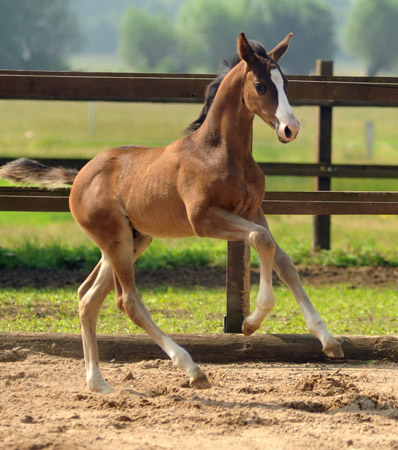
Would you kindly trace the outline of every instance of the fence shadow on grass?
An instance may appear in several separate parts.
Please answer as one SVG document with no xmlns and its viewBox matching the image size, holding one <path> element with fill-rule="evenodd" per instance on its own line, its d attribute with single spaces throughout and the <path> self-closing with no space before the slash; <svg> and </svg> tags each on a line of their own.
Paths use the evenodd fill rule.
<svg viewBox="0 0 398 450">
<path fill-rule="evenodd" d="M 148 288 L 165 285 L 177 287 L 188 288 L 195 286 L 202 286 L 205 288 L 225 288 L 225 269 L 221 267 L 197 266 L 188 266 L 176 268 L 163 268 L 155 270 L 141 270 L 136 272 L 137 283 L 140 288 Z M 0 269 L 0 289 L 11 288 L 33 288 L 37 289 L 52 288 L 77 288 L 85 279 L 90 271 L 84 270 L 55 270 L 33 269 Z M 252 284 L 259 284 L 259 277 L 258 273 L 253 272 L 252 277 Z"/>
<path fill-rule="evenodd" d="M 312 266 L 298 266 L 299 273 L 305 285 L 324 285 L 347 284 L 353 288 L 358 287 L 380 288 L 394 286 L 398 287 L 398 267 L 391 266 L 377 267 L 368 266 L 360 267 Z M 184 267 L 172 268 L 162 268 L 155 270 L 139 270 L 136 274 L 138 288 L 152 288 L 160 286 L 166 286 L 179 287 L 188 289 L 197 286 L 207 289 L 225 289 L 225 271 L 224 267 L 198 266 L 189 265 Z M 0 269 L 0 289 L 10 289 L 33 288 L 37 289 L 54 288 L 67 288 L 76 289 L 87 277 L 89 270 L 75 269 L 66 270 L 34 269 L 17 269 Z M 259 281 L 258 269 L 254 268 L 251 272 L 251 285 L 258 285 Z M 274 272 L 273 282 L 275 286 L 282 284 Z"/>
</svg>

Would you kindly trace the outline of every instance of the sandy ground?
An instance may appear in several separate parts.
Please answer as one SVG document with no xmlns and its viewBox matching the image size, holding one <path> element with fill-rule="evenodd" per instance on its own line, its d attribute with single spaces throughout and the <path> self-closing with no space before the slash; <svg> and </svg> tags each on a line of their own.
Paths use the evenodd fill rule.
<svg viewBox="0 0 398 450">
<path fill-rule="evenodd" d="M 0 449 L 15 450 L 63 449 L 119 449 L 252 449 L 398 449 L 398 365 L 393 363 L 287 364 L 253 363 L 220 365 L 202 364 L 212 383 L 212 389 L 197 391 L 188 387 L 187 377 L 168 361 L 158 360 L 123 364 L 111 362 L 101 364 L 105 377 L 116 390 L 115 394 L 104 396 L 88 392 L 85 387 L 83 361 L 54 357 L 22 349 L 0 352 Z"/>
</svg>

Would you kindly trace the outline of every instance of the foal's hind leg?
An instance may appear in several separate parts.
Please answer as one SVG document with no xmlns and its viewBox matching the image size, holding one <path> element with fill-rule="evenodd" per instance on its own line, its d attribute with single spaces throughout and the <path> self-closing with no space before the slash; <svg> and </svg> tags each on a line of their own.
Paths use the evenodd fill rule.
<svg viewBox="0 0 398 450">
<path fill-rule="evenodd" d="M 118 305 L 130 318 L 135 324 L 147 332 L 152 338 L 166 353 L 171 359 L 175 366 L 183 370 L 189 375 L 191 386 L 197 388 L 208 388 L 210 385 L 205 374 L 201 370 L 192 360 L 189 354 L 156 326 L 142 302 L 142 297 L 135 285 L 134 271 L 132 261 L 132 256 L 134 252 L 134 245 L 132 237 L 132 231 L 128 222 L 122 217 L 117 220 L 115 217 L 110 219 L 106 229 L 118 230 L 110 240 L 103 239 L 101 243 L 102 250 L 107 254 L 112 266 L 116 281 L 115 286 Z"/>
<path fill-rule="evenodd" d="M 81 324 L 83 346 L 86 370 L 87 385 L 90 390 L 103 393 L 112 393 L 113 389 L 104 380 L 99 369 L 99 364 L 98 351 L 96 339 L 96 328 L 98 315 L 105 299 L 107 295 L 112 289 L 114 284 L 111 264 L 104 254 L 101 260 L 93 271 L 79 289 L 78 293 L 79 301 L 79 313 Z"/>
<path fill-rule="evenodd" d="M 87 377 L 87 385 L 90 390 L 103 393 L 111 393 L 115 390 L 105 382 L 99 369 L 99 361 L 96 337 L 96 327 L 98 315 L 107 294 L 111 291 L 114 286 L 114 281 L 112 267 L 107 257 L 104 253 L 102 258 L 90 275 L 78 290 L 79 302 L 79 309 L 82 331 L 84 353 Z M 133 264 L 153 240 L 149 237 L 145 237 L 137 234 L 134 238 L 134 253 L 132 262 Z"/>
<path fill-rule="evenodd" d="M 274 267 L 279 277 L 284 281 L 291 291 L 295 298 L 303 314 L 309 329 L 321 342 L 326 355 L 333 358 L 340 358 L 344 356 L 340 343 L 329 333 L 322 319 L 315 309 L 305 291 L 303 287 L 299 276 L 289 256 L 276 244 L 276 248 L 274 262 Z M 268 224 L 263 216 L 263 223 L 268 229 Z"/>
</svg>

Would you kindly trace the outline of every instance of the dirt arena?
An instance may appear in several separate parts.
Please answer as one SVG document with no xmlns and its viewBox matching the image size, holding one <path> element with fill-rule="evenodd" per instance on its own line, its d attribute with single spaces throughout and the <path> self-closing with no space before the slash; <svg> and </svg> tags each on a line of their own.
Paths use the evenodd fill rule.
<svg viewBox="0 0 398 450">
<path fill-rule="evenodd" d="M 202 364 L 212 383 L 211 389 L 198 392 L 188 387 L 186 376 L 172 366 L 171 362 L 162 360 L 145 361 L 137 363 L 103 363 L 103 372 L 109 383 L 116 388 L 116 393 L 108 396 L 90 393 L 85 389 L 83 361 L 50 356 L 22 349 L 0 352 L 0 382 L 1 388 L 0 411 L 0 448 L 9 450 L 140 449 L 309 449 L 398 449 L 398 365 L 394 363 L 351 363 L 289 364 L 253 363 L 217 365 Z"/>
</svg>

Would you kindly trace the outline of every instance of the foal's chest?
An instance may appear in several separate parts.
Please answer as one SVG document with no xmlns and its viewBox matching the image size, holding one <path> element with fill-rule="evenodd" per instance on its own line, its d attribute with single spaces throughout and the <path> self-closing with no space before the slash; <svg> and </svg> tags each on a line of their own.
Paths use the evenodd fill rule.
<svg viewBox="0 0 398 450">
<path fill-rule="evenodd" d="M 218 194 L 221 206 L 239 216 L 246 217 L 250 216 L 260 208 L 263 199 L 265 187 L 265 180 L 262 172 L 255 162 L 247 167 L 240 167 L 236 170 L 230 172 L 228 177 L 225 178 L 221 184 L 222 186 Z"/>
</svg>

